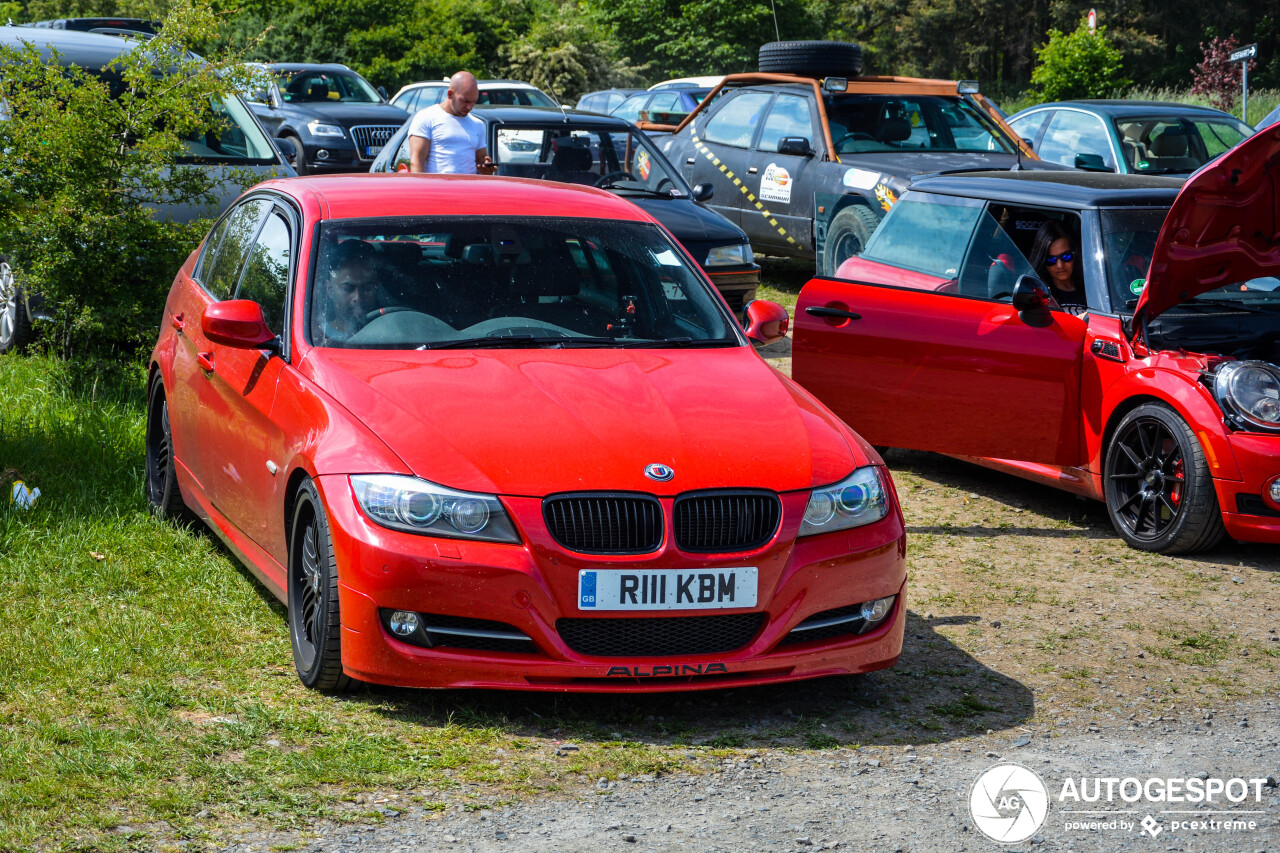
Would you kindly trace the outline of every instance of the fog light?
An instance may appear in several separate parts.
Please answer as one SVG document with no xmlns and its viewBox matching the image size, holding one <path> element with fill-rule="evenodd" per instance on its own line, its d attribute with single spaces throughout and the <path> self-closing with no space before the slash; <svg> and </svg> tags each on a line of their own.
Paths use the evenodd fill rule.
<svg viewBox="0 0 1280 853">
<path fill-rule="evenodd" d="M 406 637 L 410 636 L 416 632 L 419 626 L 419 618 L 417 613 L 399 610 L 392 613 L 389 622 L 390 628 L 393 633 L 400 637 Z"/>
<path fill-rule="evenodd" d="M 1269 495 L 1273 503 L 1280 504 L 1280 478 L 1271 483 L 1269 490 Z"/>
<path fill-rule="evenodd" d="M 330 155 L 329 151 L 326 149 L 319 149 L 316 153 L 316 159 L 321 160 L 325 160 L 329 159 Z"/>
<path fill-rule="evenodd" d="M 863 603 L 861 610 L 861 616 L 867 623 L 872 624 L 882 621 L 889 613 L 894 602 L 895 596 L 892 596 Z"/>
</svg>

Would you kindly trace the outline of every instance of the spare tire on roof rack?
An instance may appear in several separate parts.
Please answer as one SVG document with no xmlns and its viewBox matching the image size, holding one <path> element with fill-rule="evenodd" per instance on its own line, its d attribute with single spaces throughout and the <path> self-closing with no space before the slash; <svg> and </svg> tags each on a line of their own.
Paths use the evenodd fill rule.
<svg viewBox="0 0 1280 853">
<path fill-rule="evenodd" d="M 861 73 L 862 65 L 862 50 L 859 45 L 847 42 L 833 41 L 776 41 L 762 45 L 759 49 L 758 59 L 759 71 L 765 73 L 783 73 L 814 77 L 854 77 Z"/>
</svg>

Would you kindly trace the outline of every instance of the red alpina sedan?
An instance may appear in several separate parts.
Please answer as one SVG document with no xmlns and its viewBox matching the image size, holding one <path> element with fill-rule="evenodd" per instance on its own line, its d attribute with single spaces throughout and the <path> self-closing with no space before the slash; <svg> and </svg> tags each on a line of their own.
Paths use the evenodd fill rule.
<svg viewBox="0 0 1280 853">
<path fill-rule="evenodd" d="M 780 338 L 789 318 L 775 303 L 752 303 L 746 335 L 696 264 L 660 225 L 637 207 L 597 189 L 493 178 L 343 176 L 267 182 L 249 192 L 221 218 L 175 278 L 152 359 L 146 446 L 146 493 L 158 515 L 193 509 L 287 607 L 297 672 L 307 686 L 336 691 L 353 679 L 396 685 L 591 691 L 692 690 L 870 671 L 892 665 L 901 653 L 906 538 L 892 483 L 877 454 L 815 399 L 763 362 L 750 343 Z"/>
</svg>

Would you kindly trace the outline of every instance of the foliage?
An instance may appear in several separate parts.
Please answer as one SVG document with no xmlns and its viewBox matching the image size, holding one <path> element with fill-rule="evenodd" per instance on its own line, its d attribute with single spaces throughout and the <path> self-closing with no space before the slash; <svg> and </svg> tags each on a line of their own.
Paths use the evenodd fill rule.
<svg viewBox="0 0 1280 853">
<path fill-rule="evenodd" d="M 1073 33 L 1066 34 L 1056 29 L 1049 30 L 1049 41 L 1038 50 L 1039 62 L 1030 80 L 1045 100 L 1052 101 L 1077 98 L 1105 98 L 1130 85 L 1130 81 L 1121 76 L 1122 56 L 1106 36 L 1105 27 L 1098 27 L 1096 32 L 1091 32 L 1083 21 Z"/>
<path fill-rule="evenodd" d="M 1191 90 L 1192 94 L 1205 95 L 1213 106 L 1226 111 L 1232 111 L 1241 94 L 1242 84 L 1242 63 L 1230 61 L 1229 55 L 1240 46 L 1235 34 L 1224 38 L 1212 37 L 1207 45 L 1201 42 L 1202 60 L 1191 71 L 1193 83 Z M 1249 70 L 1253 71 L 1257 66 L 1256 61 L 1249 60 Z"/>
<path fill-rule="evenodd" d="M 619 57 L 608 35 L 598 26 L 581 17 L 569 17 L 552 20 L 539 20 L 527 34 L 513 43 L 499 48 L 499 54 L 505 62 L 504 76 L 520 79 L 551 92 L 564 103 L 573 103 L 580 96 L 590 91 L 618 86 L 635 86 L 643 81 L 637 69 L 630 66 L 626 57 Z"/>
<path fill-rule="evenodd" d="M 214 214 L 219 197 L 254 179 L 229 170 L 221 173 L 184 161 L 190 141 L 216 149 L 234 139 L 226 136 L 225 121 L 213 107 L 242 78 L 227 70 L 231 60 L 205 62 L 184 50 L 193 38 L 210 39 L 216 32 L 217 18 L 198 0 L 181 0 L 166 18 L 162 36 L 136 44 L 105 69 L 64 68 L 32 46 L 0 51 L 5 69 L 0 94 L 9 109 L 9 120 L 0 123 L 0 149 L 5 152 L 0 178 L 0 245 L 15 261 L 27 289 L 42 294 L 54 317 L 54 339 L 64 352 L 117 348 L 135 350 L 151 340 L 169 282 L 206 227 L 200 222 L 177 223 L 154 216 L 156 209 L 169 205 L 194 205 Z"/>
</svg>

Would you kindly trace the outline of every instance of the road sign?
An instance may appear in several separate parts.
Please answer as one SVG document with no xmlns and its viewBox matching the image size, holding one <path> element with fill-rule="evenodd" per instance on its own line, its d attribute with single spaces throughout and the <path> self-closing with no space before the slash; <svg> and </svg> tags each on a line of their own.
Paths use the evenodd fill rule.
<svg viewBox="0 0 1280 853">
<path fill-rule="evenodd" d="M 1092 33 L 1096 32 L 1097 18 L 1096 10 L 1091 9 L 1088 14 L 1087 18 L 1089 30 Z"/>
<path fill-rule="evenodd" d="M 1232 52 L 1229 57 L 1229 61 L 1233 62 L 1246 60 L 1255 58 L 1257 54 L 1257 44 L 1255 43 L 1238 49 Z"/>
</svg>

